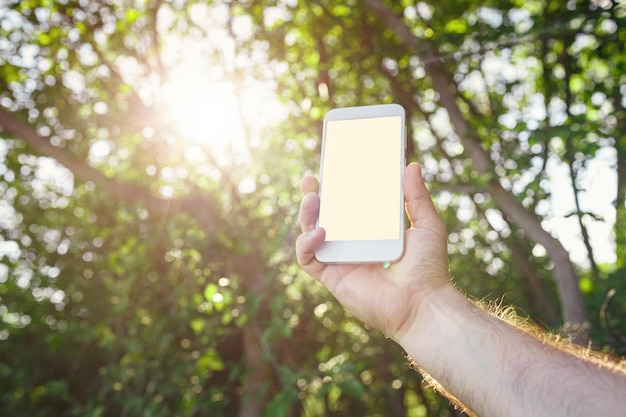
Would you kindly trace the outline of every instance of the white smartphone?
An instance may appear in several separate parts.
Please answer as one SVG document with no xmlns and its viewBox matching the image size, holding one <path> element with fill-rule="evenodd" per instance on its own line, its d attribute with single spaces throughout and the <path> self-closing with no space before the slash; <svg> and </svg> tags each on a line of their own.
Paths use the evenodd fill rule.
<svg viewBox="0 0 626 417">
<path fill-rule="evenodd" d="M 404 197 L 401 183 L 405 165 L 406 132 L 405 125 L 405 112 L 402 106 L 394 104 L 331 109 L 324 118 L 320 175 L 320 208 L 318 225 L 326 230 L 325 242 L 317 249 L 315 256 L 321 263 L 367 263 L 392 262 L 401 257 L 404 249 Z"/>
</svg>

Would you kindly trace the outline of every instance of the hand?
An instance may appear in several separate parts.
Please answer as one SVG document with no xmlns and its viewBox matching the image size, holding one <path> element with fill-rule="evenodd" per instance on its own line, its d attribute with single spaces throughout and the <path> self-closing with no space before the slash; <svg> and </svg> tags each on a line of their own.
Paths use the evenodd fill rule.
<svg viewBox="0 0 626 417">
<path fill-rule="evenodd" d="M 380 264 L 324 264 L 317 261 L 314 256 L 315 249 L 324 242 L 325 230 L 315 227 L 319 212 L 318 181 L 312 177 L 304 177 L 300 186 L 305 195 L 301 203 L 300 222 L 303 233 L 296 241 L 296 251 L 298 262 L 305 271 L 320 282 L 353 314 L 365 323 L 380 330 L 387 336 L 397 341 L 410 329 L 417 316 L 420 301 L 442 288 L 452 286 L 448 272 L 447 245 L 447 233 L 444 223 L 438 215 L 422 179 L 420 166 L 414 162 L 405 169 L 403 184 L 405 199 L 405 208 L 412 226 L 405 233 L 405 250 L 401 259 L 386 269 Z"/>
</svg>

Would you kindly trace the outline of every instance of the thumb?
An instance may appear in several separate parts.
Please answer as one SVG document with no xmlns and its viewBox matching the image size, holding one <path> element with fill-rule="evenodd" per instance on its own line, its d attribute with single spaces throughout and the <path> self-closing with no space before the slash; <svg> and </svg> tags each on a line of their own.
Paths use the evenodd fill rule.
<svg viewBox="0 0 626 417">
<path fill-rule="evenodd" d="M 431 224 L 434 222 L 442 222 L 433 203 L 430 195 L 423 181 L 421 166 L 415 162 L 408 165 L 405 170 L 403 178 L 403 186 L 405 197 L 405 208 L 410 221 L 413 228 L 421 224 Z"/>
</svg>

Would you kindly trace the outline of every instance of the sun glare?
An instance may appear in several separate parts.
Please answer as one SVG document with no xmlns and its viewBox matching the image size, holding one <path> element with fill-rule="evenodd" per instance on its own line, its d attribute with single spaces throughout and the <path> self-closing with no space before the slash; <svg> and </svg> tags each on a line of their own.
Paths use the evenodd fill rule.
<svg viewBox="0 0 626 417">
<path fill-rule="evenodd" d="M 244 139 L 244 128 L 238 100 L 233 85 L 226 81 L 215 81 L 192 64 L 181 64 L 171 72 L 169 78 L 163 87 L 167 116 L 173 123 L 182 140 L 209 148 L 216 153 L 235 152 L 242 147 Z"/>
</svg>

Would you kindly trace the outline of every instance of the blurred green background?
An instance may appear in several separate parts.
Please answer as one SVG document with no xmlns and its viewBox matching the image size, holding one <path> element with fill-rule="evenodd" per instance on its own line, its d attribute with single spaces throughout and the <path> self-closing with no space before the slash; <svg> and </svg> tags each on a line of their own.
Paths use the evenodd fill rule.
<svg viewBox="0 0 626 417">
<path fill-rule="evenodd" d="M 457 286 L 472 297 L 511 304 L 545 328 L 590 338 L 596 348 L 618 355 L 626 354 L 624 315 L 626 304 L 626 2 L 621 0 L 399 1 L 300 1 L 3 0 L 0 9 L 0 409 L 5 416 L 452 416 L 460 414 L 409 370 L 401 348 L 352 318 L 321 286 L 300 271 L 294 259 L 300 177 L 317 173 L 322 117 L 332 107 L 398 102 L 409 114 L 408 161 L 418 161 L 449 230 L 450 268 Z"/>
</svg>

